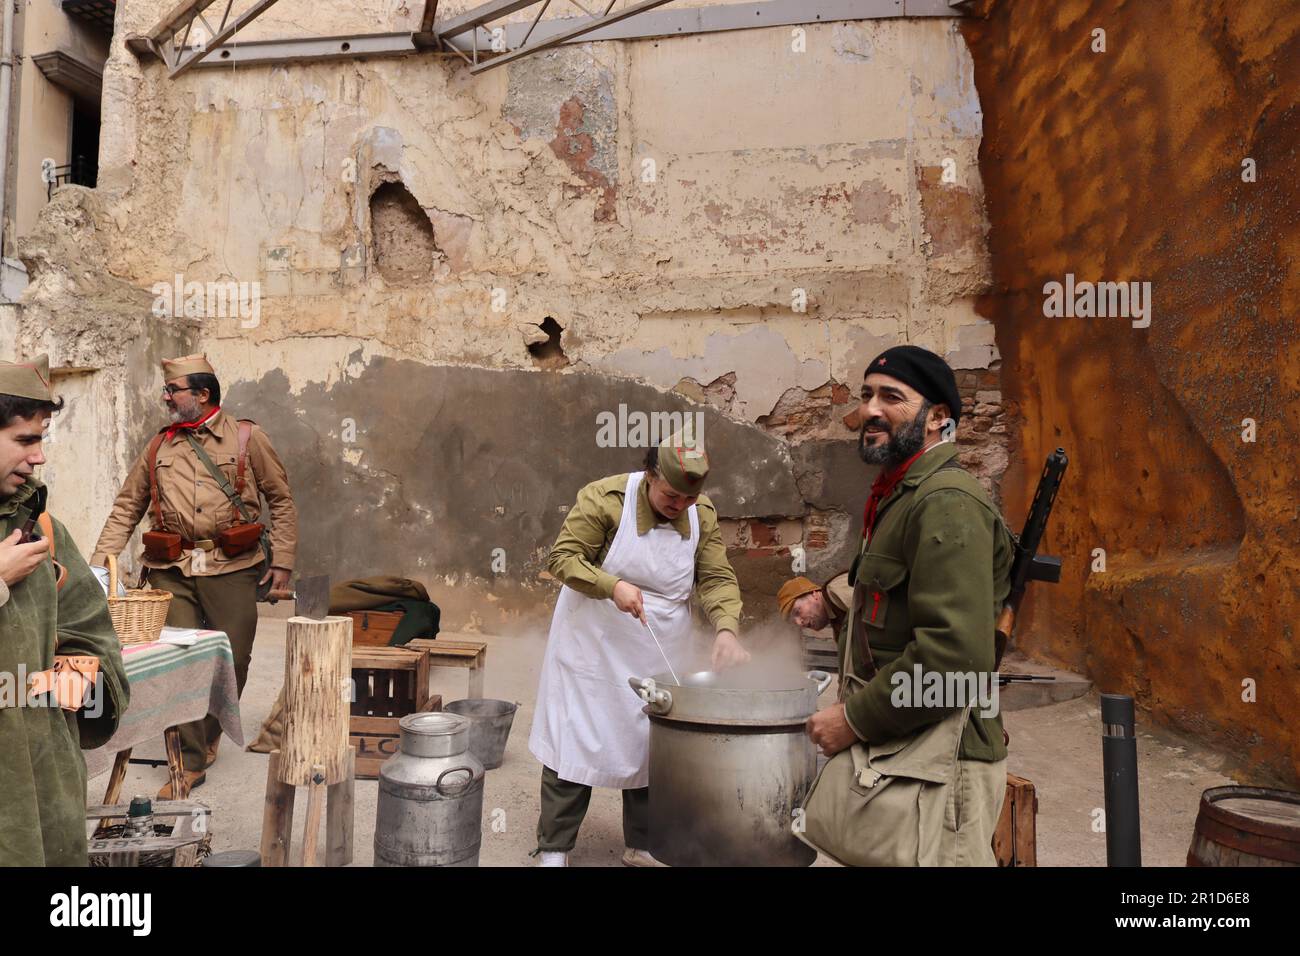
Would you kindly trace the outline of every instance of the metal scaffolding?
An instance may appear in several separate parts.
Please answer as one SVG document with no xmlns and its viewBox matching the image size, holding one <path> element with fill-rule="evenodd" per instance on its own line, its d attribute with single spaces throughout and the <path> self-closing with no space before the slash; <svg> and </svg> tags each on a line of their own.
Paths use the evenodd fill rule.
<svg viewBox="0 0 1300 956">
<path fill-rule="evenodd" d="M 461 14 L 437 22 L 438 0 L 425 0 L 417 32 L 408 31 L 294 39 L 259 40 L 222 45 L 275 1 L 258 0 L 234 20 L 229 19 L 233 0 L 224 0 L 225 11 L 218 29 L 213 32 L 201 13 L 217 0 L 185 0 L 146 35 L 127 38 L 127 46 L 140 56 L 159 55 L 174 78 L 193 66 L 276 64 L 431 54 L 459 57 L 476 74 L 556 46 L 574 42 L 678 36 L 712 32 L 895 17 L 959 17 L 965 0 L 780 0 L 658 10 L 672 0 L 624 0 L 625 7 L 615 10 L 618 0 L 596 0 L 595 13 L 580 0 L 492 0 Z M 577 8 L 584 16 L 542 19 L 550 9 L 567 3 Z M 210 39 L 195 46 L 191 26 L 197 19 Z M 532 6 L 538 8 L 529 21 L 505 22 L 509 17 Z"/>
</svg>

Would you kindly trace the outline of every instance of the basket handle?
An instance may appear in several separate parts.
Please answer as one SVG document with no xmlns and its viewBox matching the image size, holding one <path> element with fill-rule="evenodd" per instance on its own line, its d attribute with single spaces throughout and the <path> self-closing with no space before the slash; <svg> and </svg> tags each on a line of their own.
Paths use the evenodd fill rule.
<svg viewBox="0 0 1300 956">
<path fill-rule="evenodd" d="M 107 560 L 109 575 L 109 585 L 108 596 L 113 597 L 117 595 L 118 576 L 117 557 L 109 553 Z"/>
</svg>

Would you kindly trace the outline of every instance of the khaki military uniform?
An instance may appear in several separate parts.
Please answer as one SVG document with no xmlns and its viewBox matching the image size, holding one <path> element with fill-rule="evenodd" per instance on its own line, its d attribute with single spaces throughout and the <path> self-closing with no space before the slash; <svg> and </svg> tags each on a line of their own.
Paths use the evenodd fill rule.
<svg viewBox="0 0 1300 956">
<path fill-rule="evenodd" d="M 154 529 L 180 534 L 185 541 L 178 561 L 156 561 L 141 555 L 151 586 L 173 593 L 166 623 L 171 626 L 208 628 L 227 632 L 231 641 L 239 693 L 244 689 L 256 628 L 257 581 L 265 574 L 265 555 L 260 546 L 229 559 L 214 544 L 219 532 L 243 522 L 220 486 L 188 442 L 182 430 L 160 444 L 155 465 L 163 527 L 158 527 L 150 496 L 148 448 L 132 466 L 96 544 L 90 564 L 104 567 L 107 556 L 121 554 L 138 522 L 148 513 Z M 274 567 L 293 571 L 297 545 L 297 514 L 284 468 L 265 432 L 254 424 L 248 442 L 242 499 L 249 517 L 257 520 L 264 497 L 270 514 L 270 539 Z M 220 410 L 192 433 L 233 487 L 236 483 L 239 450 L 237 419 Z M 209 764 L 222 730 L 213 716 L 181 727 L 185 769 L 202 770 Z"/>
<path fill-rule="evenodd" d="M 849 574 L 845 572 L 826 582 L 821 589 L 823 601 L 828 615 L 828 625 L 837 636 L 840 632 L 848 615 L 848 609 L 852 601 L 853 585 L 849 583 Z"/>
<path fill-rule="evenodd" d="M 580 491 L 549 556 L 548 571 L 568 587 L 591 598 L 610 599 L 619 579 L 601 567 L 616 537 L 624 511 L 629 474 L 620 474 L 589 483 Z M 738 631 L 742 604 L 737 578 L 727 558 L 715 508 L 706 496 L 699 495 L 695 507 L 698 523 L 698 540 L 694 553 L 695 571 L 694 594 L 716 631 Z M 561 778 L 555 769 L 544 765 L 541 784 L 541 810 L 538 827 L 538 845 L 540 851 L 567 851 L 573 848 L 590 800 L 591 786 Z M 622 788 L 624 841 L 629 848 L 648 848 L 648 787 Z M 641 481 L 637 487 L 635 509 L 638 536 L 644 536 L 661 523 L 650 505 L 647 481 Z M 691 538 L 691 524 L 688 510 L 668 524 L 685 539 Z M 618 675 L 619 684 L 630 675 Z"/>
</svg>

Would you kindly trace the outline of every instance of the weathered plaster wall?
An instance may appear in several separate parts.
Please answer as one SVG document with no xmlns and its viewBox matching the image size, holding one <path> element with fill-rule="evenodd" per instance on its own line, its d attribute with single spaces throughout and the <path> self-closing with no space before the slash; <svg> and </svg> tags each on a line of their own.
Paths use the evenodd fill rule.
<svg viewBox="0 0 1300 956">
<path fill-rule="evenodd" d="M 967 27 L 987 123 L 980 165 L 988 193 L 996 290 L 980 307 L 996 323 L 1008 406 L 1022 425 L 1006 489 L 1008 502 L 1026 504 L 1046 453 L 1063 444 L 1073 458 L 1046 546 L 1067 559 L 1061 586 L 1036 588 L 1021 642 L 1034 652 L 1089 671 L 1103 691 L 1133 694 L 1151 717 L 1220 741 L 1262 774 L 1300 780 L 1300 593 L 1300 511 L 1294 439 L 1300 427 L 1300 358 L 1296 329 L 1300 194 L 1295 173 L 1300 132 L 1300 8 L 1293 4 L 1182 0 L 1160 4 L 1097 0 L 1066 0 L 1050 6 L 991 1 Z M 1071 273 L 1081 280 L 1151 281 L 1154 303 L 1150 327 L 1136 330 L 1127 319 L 1043 318 L 1043 285 Z M 1106 52 L 1092 51 L 1095 29 L 1105 30 Z M 1243 159 L 1255 162 L 1256 181 L 1243 182 Z M 1245 419 L 1256 422 L 1256 441 L 1243 441 Z M 1093 549 L 1105 549 L 1105 571 L 1094 570 Z"/>
<path fill-rule="evenodd" d="M 988 278 L 977 154 L 982 126 L 969 53 L 950 19 L 810 24 L 800 53 L 791 28 L 566 47 L 472 78 L 459 61 L 431 58 L 193 71 L 175 82 L 125 50 L 123 37 L 149 27 L 164 3 L 124 3 L 105 84 L 105 129 L 95 225 L 107 272 L 146 297 L 155 282 L 260 282 L 259 313 L 161 322 L 191 332 L 225 379 L 232 406 L 267 425 L 303 498 L 303 569 L 345 574 L 398 570 L 425 573 L 444 603 L 470 582 L 508 603 L 537 604 L 537 555 L 551 544 L 565 505 L 585 480 L 634 466 L 640 450 L 596 448 L 596 413 L 701 408 L 718 473 L 716 496 L 751 609 L 764 614 L 799 545 L 813 574 L 833 574 L 847 562 L 870 474 L 854 456 L 854 400 L 866 361 L 882 347 L 909 340 L 948 355 L 961 370 L 972 414 L 962 426 L 970 461 L 992 485 L 1006 463 L 993 326 L 973 311 Z M 249 37 L 376 30 L 392 4 L 362 4 L 342 10 L 282 0 Z M 67 323 L 57 308 L 67 291 L 38 283 L 25 314 L 24 336 L 52 329 L 57 362 L 68 362 Z M 119 443 L 96 466 L 112 483 L 157 416 L 119 401 Z M 115 366 L 112 388 L 154 399 L 158 373 Z M 491 546 L 507 549 L 507 572 L 490 573 Z"/>
<path fill-rule="evenodd" d="M 92 69 L 101 69 L 108 54 L 108 39 L 100 31 L 65 14 L 58 0 L 27 0 L 16 5 L 15 36 L 16 68 L 12 117 L 16 117 L 12 169 L 11 206 L 7 213 L 11 226 L 6 235 L 6 244 L 12 246 L 13 237 L 30 231 L 47 199 L 47 188 L 41 177 L 41 161 L 50 157 L 58 166 L 71 162 L 72 95 L 46 79 L 32 57 L 59 50 Z"/>
</svg>

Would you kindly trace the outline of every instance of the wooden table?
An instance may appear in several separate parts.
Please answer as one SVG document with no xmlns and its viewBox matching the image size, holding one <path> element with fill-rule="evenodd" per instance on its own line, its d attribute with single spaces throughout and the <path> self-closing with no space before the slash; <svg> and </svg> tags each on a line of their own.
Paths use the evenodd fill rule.
<svg viewBox="0 0 1300 956">
<path fill-rule="evenodd" d="M 163 737 L 174 796 L 182 799 L 189 793 L 183 782 L 179 725 L 214 714 L 226 735 L 242 748 L 243 740 L 233 656 L 227 634 L 219 631 L 199 630 L 197 643 L 189 647 L 160 643 L 124 645 L 122 652 L 124 667 L 131 694 L 130 703 L 113 737 L 99 748 L 85 752 L 88 779 L 112 767 L 103 803 L 117 805 L 132 750 L 143 743 Z M 155 765 L 156 761 L 135 761 Z"/>
</svg>

